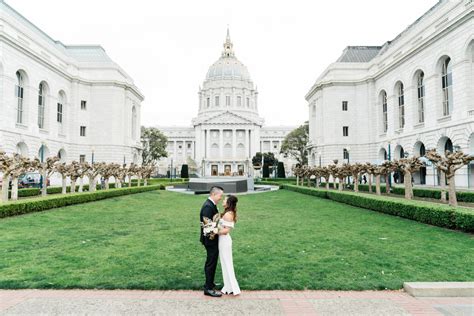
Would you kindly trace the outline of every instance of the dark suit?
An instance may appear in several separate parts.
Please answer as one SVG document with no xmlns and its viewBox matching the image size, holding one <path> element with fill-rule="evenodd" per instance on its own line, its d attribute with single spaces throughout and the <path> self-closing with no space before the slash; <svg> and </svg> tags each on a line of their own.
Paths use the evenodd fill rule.
<svg viewBox="0 0 474 316">
<path fill-rule="evenodd" d="M 214 282 L 215 274 L 216 269 L 218 260 L 219 253 L 218 248 L 218 234 L 212 240 L 207 237 L 203 236 L 203 230 L 201 227 L 200 241 L 204 245 L 207 252 L 207 257 L 204 269 L 206 280 L 205 286 L 204 286 L 206 290 L 212 290 L 215 286 Z M 213 216 L 218 213 L 218 209 L 211 200 L 207 199 L 204 203 L 201 209 L 200 214 L 200 221 L 203 222 L 203 217 L 206 217 L 212 220 Z"/>
</svg>

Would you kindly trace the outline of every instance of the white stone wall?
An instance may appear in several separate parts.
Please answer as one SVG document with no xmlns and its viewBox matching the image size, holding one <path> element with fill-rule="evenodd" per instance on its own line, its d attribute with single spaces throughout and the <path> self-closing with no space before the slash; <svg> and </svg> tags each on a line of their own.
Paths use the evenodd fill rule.
<svg viewBox="0 0 474 316">
<path fill-rule="evenodd" d="M 342 160 L 343 148 L 349 148 L 351 162 L 379 162 L 383 160 L 382 149 L 388 150 L 390 142 L 391 157 L 397 155 L 401 146 L 410 155 L 419 154 L 419 143 L 423 143 L 426 149 L 435 148 L 442 152 L 447 138 L 451 139 L 454 146 L 458 146 L 465 152 L 474 154 L 473 136 L 474 122 L 474 82 L 473 78 L 474 38 L 473 5 L 471 1 L 443 1 L 397 37 L 390 45 L 386 45 L 374 59 L 366 63 L 335 63 L 330 65 L 320 77 L 307 95 L 310 125 L 311 152 L 312 162 L 318 164 L 320 155 L 323 166 L 335 159 Z M 453 82 L 453 105 L 451 115 L 444 117 L 442 112 L 441 61 L 447 56 L 451 59 Z M 424 71 L 425 91 L 425 121 L 420 125 L 417 120 L 418 108 L 416 75 L 419 70 Z M 405 109 L 405 126 L 402 130 L 398 128 L 398 103 L 396 91 L 397 82 L 404 83 Z M 474 168 L 465 168 L 459 171 L 456 181 L 459 186 L 474 186 Z M 383 132 L 382 117 L 381 91 L 386 91 L 388 102 L 388 131 Z M 426 184 L 436 184 L 436 176 L 431 168 L 427 169 Z M 342 137 L 342 126 L 349 126 L 349 137 Z M 342 101 L 348 101 L 348 112 L 342 111 Z"/>
<path fill-rule="evenodd" d="M 126 162 L 139 161 L 140 109 L 143 96 L 135 86 L 132 80 L 118 65 L 111 61 L 100 46 L 66 46 L 53 40 L 6 4 L 0 1 L 1 12 L 0 24 L 0 148 L 8 153 L 17 152 L 18 144 L 28 151 L 24 153 L 31 157 L 37 157 L 42 144 L 46 147 L 45 156 L 57 155 L 61 149 L 65 161 L 79 160 L 80 155 L 85 155 L 87 161 L 91 161 L 93 151 L 95 161 L 115 162 L 119 163 Z M 23 124 L 16 124 L 16 108 L 17 100 L 15 96 L 16 74 L 18 70 L 25 76 L 24 101 L 24 109 L 25 119 Z M 45 126 L 42 130 L 38 126 L 38 88 L 41 81 L 47 84 L 46 99 Z M 66 101 L 63 105 L 63 127 L 56 120 L 59 92 L 64 93 Z M 135 138 L 132 137 L 132 109 L 134 105 L 137 112 Z M 80 136 L 80 126 L 86 126 L 86 137 Z M 81 99 L 87 102 L 86 110 L 81 110 Z"/>
</svg>

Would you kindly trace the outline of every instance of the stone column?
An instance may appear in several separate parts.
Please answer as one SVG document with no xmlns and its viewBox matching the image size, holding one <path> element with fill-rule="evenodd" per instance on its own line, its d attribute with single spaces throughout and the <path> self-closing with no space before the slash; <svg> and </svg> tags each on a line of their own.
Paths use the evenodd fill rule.
<svg viewBox="0 0 474 316">
<path fill-rule="evenodd" d="M 235 129 L 233 129 L 232 132 L 232 159 L 236 160 L 235 159 L 237 154 L 236 149 L 237 143 L 237 139 L 236 134 L 237 130 Z"/>
<path fill-rule="evenodd" d="M 245 157 L 247 157 L 249 152 L 250 145 L 249 138 L 249 130 L 247 129 L 245 129 L 245 133 L 244 136 L 245 134 L 244 138 L 245 137 L 244 141 L 245 151 Z"/>
<path fill-rule="evenodd" d="M 223 150 L 224 144 L 223 133 L 223 129 L 219 129 L 219 154 L 221 161 L 223 158 Z"/>
</svg>

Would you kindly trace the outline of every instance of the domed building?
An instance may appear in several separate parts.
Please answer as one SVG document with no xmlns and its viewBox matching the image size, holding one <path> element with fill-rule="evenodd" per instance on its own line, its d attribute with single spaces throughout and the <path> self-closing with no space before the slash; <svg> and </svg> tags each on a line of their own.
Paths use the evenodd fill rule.
<svg viewBox="0 0 474 316">
<path fill-rule="evenodd" d="M 165 173 L 171 170 L 179 171 L 182 164 L 188 164 L 198 176 L 249 176 L 253 174 L 251 159 L 258 152 L 273 152 L 279 159 L 285 163 L 285 169 L 290 172 L 293 162 L 279 155 L 282 140 L 295 126 L 279 127 L 263 127 L 264 119 L 258 115 L 258 92 L 245 65 L 236 58 L 228 29 L 227 35 L 220 58 L 210 66 L 202 86 L 199 90 L 199 104 L 197 117 L 192 120 L 192 127 L 158 127 L 168 138 L 168 157 L 163 159 L 159 164 L 159 173 Z"/>
</svg>

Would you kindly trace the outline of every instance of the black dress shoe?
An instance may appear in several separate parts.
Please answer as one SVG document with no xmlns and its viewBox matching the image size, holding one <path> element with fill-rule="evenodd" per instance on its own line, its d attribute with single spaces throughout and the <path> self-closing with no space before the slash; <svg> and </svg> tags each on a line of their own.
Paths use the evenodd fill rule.
<svg viewBox="0 0 474 316">
<path fill-rule="evenodd" d="M 222 295 L 221 293 L 216 291 L 212 289 L 212 290 L 205 289 L 204 291 L 204 295 L 214 297 L 221 297 Z"/>
</svg>

